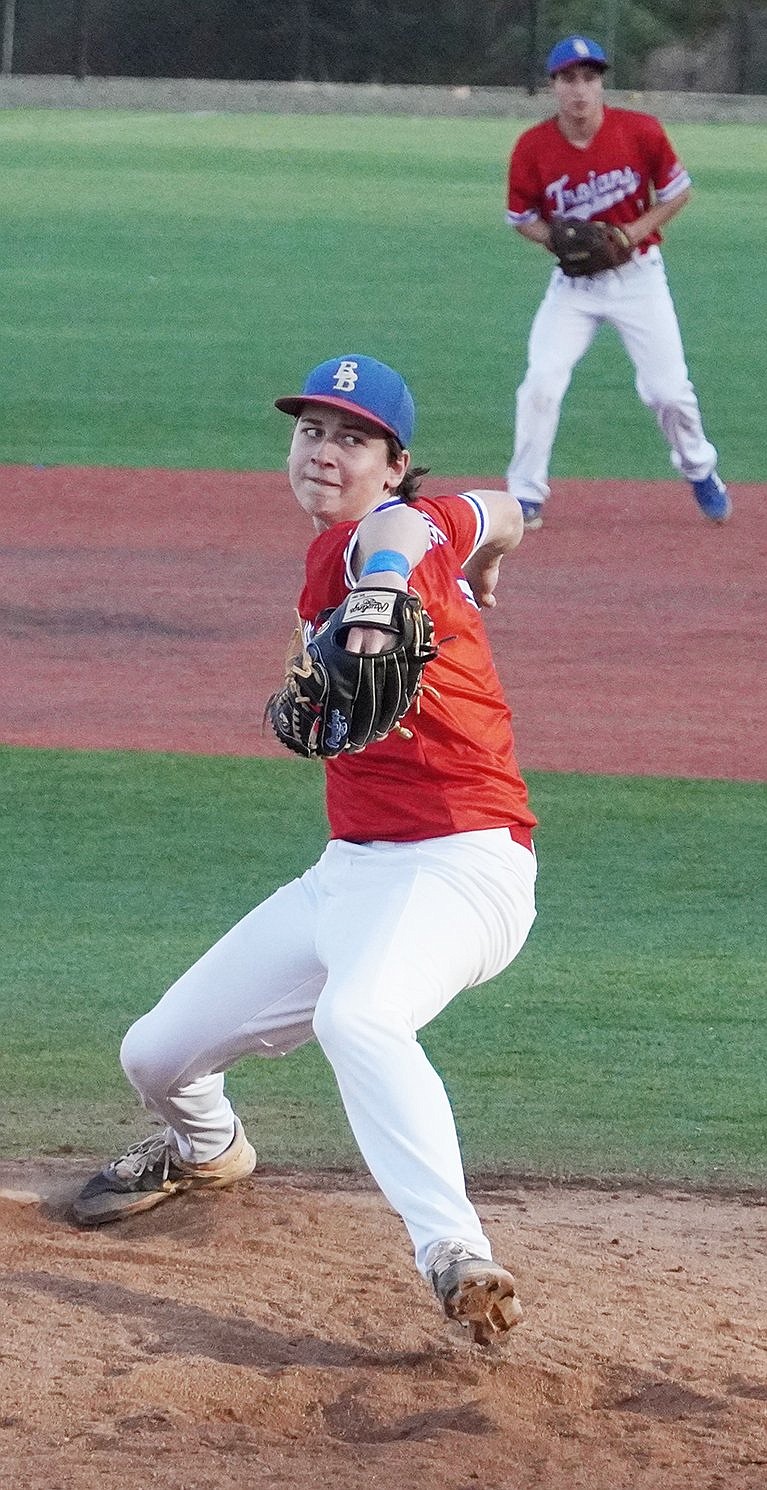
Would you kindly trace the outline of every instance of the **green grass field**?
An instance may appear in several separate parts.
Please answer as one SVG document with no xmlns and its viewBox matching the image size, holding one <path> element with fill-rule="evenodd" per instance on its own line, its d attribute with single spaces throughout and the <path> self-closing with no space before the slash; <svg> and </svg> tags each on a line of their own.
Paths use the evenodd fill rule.
<svg viewBox="0 0 767 1490">
<path fill-rule="evenodd" d="M 275 469 L 283 463 L 284 432 L 271 400 L 296 386 L 307 367 L 335 351 L 368 350 L 403 367 L 421 404 L 417 455 L 439 473 L 501 475 L 509 458 L 513 393 L 523 371 L 527 331 L 552 263 L 504 224 L 506 161 L 521 124 L 513 120 L 237 116 L 17 110 L 0 112 L 0 190 L 3 202 L 2 331 L 0 461 Z M 668 230 L 667 259 L 693 377 L 725 472 L 731 480 L 760 480 L 767 472 L 762 420 L 767 292 L 759 266 L 767 229 L 767 198 L 763 190 L 764 126 L 678 126 L 671 131 L 695 180 L 694 202 Z M 553 472 L 560 475 L 663 477 L 670 474 L 665 444 L 633 393 L 633 372 L 615 336 L 606 332 L 577 372 L 566 403 Z"/>
<path fill-rule="evenodd" d="M 421 403 L 416 456 L 440 473 L 500 475 L 510 453 L 512 395 L 523 369 L 527 333 L 550 263 L 504 226 L 504 166 L 518 122 L 94 113 L 0 110 L 3 240 L 0 462 L 252 469 L 282 466 L 285 431 L 271 399 L 296 387 L 306 367 L 335 351 L 368 350 L 403 367 Z M 530 781 L 541 825 L 540 915 L 526 950 L 504 977 L 457 1000 L 423 1039 L 452 1091 L 469 1168 L 558 1175 L 649 1175 L 708 1183 L 764 1182 L 765 976 L 758 958 L 765 898 L 765 788 L 722 783 L 538 775 Z M 311 859 L 325 839 L 319 776 L 298 762 L 0 749 L 3 944 L 0 1154 L 104 1150 L 145 1131 L 116 1059 L 123 1030 L 242 911 Z M 671 131 L 697 183 L 693 203 L 669 229 L 667 259 L 694 379 L 728 478 L 764 480 L 765 281 L 758 271 L 767 222 L 763 127 L 678 125 Z M 669 475 L 665 445 L 633 393 L 631 370 L 617 342 L 606 335 L 578 370 L 566 402 L 554 474 L 651 478 Z M 283 1062 L 246 1063 L 231 1075 L 231 1087 L 267 1164 L 358 1164 L 328 1069 L 314 1047 Z"/>
<path fill-rule="evenodd" d="M 764 1178 L 764 1049 L 767 1027 L 760 909 L 767 897 L 767 795 L 759 785 L 545 775 L 530 779 L 540 820 L 540 917 L 518 962 L 492 983 L 462 995 L 423 1037 L 454 1098 L 467 1164 L 473 1170 L 585 1175 L 643 1175 L 711 1183 L 757 1183 Z M 320 772 L 307 763 L 125 753 L 54 752 L 0 750 L 5 916 L 2 1021 L 0 1153 L 106 1150 L 144 1132 L 146 1122 L 118 1068 L 121 1034 L 184 968 L 256 901 L 309 863 L 325 841 Z M 281 1061 L 245 1061 L 230 1076 L 231 1089 L 266 1164 L 359 1164 L 325 1059 L 313 1045 Z"/>
</svg>

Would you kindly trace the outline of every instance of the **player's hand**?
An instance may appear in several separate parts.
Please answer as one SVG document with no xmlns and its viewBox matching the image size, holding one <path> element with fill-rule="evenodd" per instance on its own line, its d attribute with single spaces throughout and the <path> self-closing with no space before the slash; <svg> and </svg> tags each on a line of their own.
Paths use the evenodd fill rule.
<svg viewBox="0 0 767 1490">
<path fill-rule="evenodd" d="M 344 644 L 346 651 L 359 655 L 372 655 L 379 654 L 391 645 L 391 634 L 374 628 L 351 627 Z"/>
<path fill-rule="evenodd" d="M 497 605 L 495 593 L 499 578 L 502 554 L 492 556 L 480 550 L 464 566 L 464 574 L 469 582 L 475 600 L 480 607 L 491 609 Z"/>
</svg>

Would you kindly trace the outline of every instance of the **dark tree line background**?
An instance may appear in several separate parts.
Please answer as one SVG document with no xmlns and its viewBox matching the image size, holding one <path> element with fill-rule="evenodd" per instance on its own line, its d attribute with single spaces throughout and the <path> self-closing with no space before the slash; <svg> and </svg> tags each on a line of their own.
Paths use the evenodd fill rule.
<svg viewBox="0 0 767 1490">
<path fill-rule="evenodd" d="M 711 45 L 715 73 L 725 48 L 733 91 L 759 91 L 759 69 L 767 70 L 767 5 L 740 0 L 511 0 L 0 0 L 5 9 L 4 71 L 13 73 L 344 82 L 536 87 L 542 83 L 544 55 L 556 37 L 581 30 L 602 40 L 616 63 L 610 81 L 620 88 L 653 87 L 653 75 L 646 75 L 659 48 L 676 48 L 705 68 L 700 49 Z M 701 86 L 696 77 L 679 86 Z"/>
</svg>

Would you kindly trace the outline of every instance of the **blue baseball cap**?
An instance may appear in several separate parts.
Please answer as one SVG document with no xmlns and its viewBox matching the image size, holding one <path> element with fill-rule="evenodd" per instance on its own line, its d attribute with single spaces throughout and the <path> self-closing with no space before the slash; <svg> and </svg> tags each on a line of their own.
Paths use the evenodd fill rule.
<svg viewBox="0 0 767 1490">
<path fill-rule="evenodd" d="M 610 66 L 602 46 L 588 37 L 573 35 L 557 42 L 550 52 L 547 59 L 547 70 L 549 77 L 578 63 L 590 63 L 604 70 Z"/>
<path fill-rule="evenodd" d="M 275 408 L 294 416 L 299 415 L 307 402 L 315 402 L 349 410 L 363 417 L 395 437 L 403 448 L 409 447 L 415 426 L 415 408 L 412 396 L 402 376 L 387 365 L 360 353 L 331 358 L 316 367 L 307 376 L 301 394 L 275 399 Z"/>
</svg>

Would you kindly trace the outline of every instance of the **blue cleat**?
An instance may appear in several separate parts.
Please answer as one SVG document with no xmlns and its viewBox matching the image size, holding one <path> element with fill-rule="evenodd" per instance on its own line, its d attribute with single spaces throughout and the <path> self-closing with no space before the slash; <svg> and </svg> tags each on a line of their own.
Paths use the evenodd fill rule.
<svg viewBox="0 0 767 1490">
<path fill-rule="evenodd" d="M 543 521 L 541 509 L 542 503 L 519 499 L 519 504 L 522 510 L 524 522 L 524 527 L 526 531 L 534 531 L 540 529 L 543 525 Z"/>
<path fill-rule="evenodd" d="M 695 499 L 702 513 L 713 522 L 722 524 L 730 517 L 732 509 L 731 501 L 726 487 L 715 470 L 705 479 L 691 482 Z"/>
</svg>

